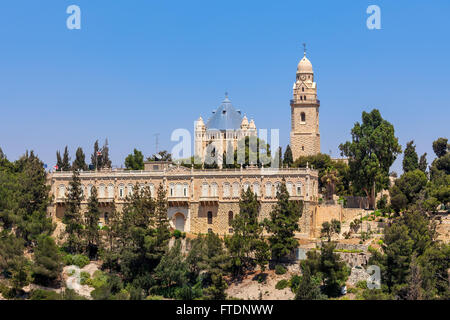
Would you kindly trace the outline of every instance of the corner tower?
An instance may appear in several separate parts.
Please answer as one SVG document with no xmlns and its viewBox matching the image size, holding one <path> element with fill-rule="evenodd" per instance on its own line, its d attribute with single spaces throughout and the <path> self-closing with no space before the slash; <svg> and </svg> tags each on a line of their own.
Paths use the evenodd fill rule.
<svg viewBox="0 0 450 320">
<path fill-rule="evenodd" d="M 319 111 L 320 102 L 317 98 L 317 87 L 314 81 L 314 74 L 311 62 L 306 57 L 306 51 L 305 49 L 304 56 L 300 61 L 297 68 L 296 77 L 296 81 L 293 87 L 293 98 L 290 102 L 291 108 L 291 123 L 290 144 L 292 151 L 294 160 L 301 156 L 314 155 L 320 153 Z"/>
</svg>

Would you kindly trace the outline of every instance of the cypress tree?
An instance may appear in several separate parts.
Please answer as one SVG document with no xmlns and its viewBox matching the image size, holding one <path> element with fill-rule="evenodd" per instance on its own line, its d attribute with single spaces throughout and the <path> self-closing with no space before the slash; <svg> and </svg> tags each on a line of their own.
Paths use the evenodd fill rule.
<svg viewBox="0 0 450 320">
<path fill-rule="evenodd" d="M 87 247 L 87 251 L 90 258 L 93 259 L 97 256 L 97 254 L 100 244 L 100 240 L 99 229 L 98 225 L 100 216 L 99 203 L 97 195 L 97 190 L 95 186 L 93 186 L 91 191 L 91 195 L 88 201 L 88 210 L 85 215 L 85 236 Z"/>
<path fill-rule="evenodd" d="M 284 157 L 283 164 L 289 166 L 287 167 L 291 167 L 294 161 L 293 158 L 293 156 L 291 148 L 288 144 L 287 146 L 284 155 Z"/>
<path fill-rule="evenodd" d="M 94 151 L 92 155 L 91 156 L 91 164 L 95 169 L 96 170 L 102 168 L 102 157 L 103 156 L 99 155 L 98 156 L 99 148 L 98 140 L 96 140 L 94 144 Z"/>
<path fill-rule="evenodd" d="M 415 149 L 414 141 L 409 141 L 411 142 L 408 142 L 404 152 L 403 167 L 403 171 L 405 172 L 412 171 L 419 168 L 419 163 L 418 156 Z"/>
<path fill-rule="evenodd" d="M 72 165 L 72 170 L 87 170 L 87 165 L 85 161 L 85 155 L 81 147 L 78 147 L 76 151 L 76 157 Z"/>
<path fill-rule="evenodd" d="M 232 221 L 233 235 L 225 238 L 225 242 L 230 258 L 230 263 L 233 276 L 237 277 L 241 277 L 246 270 L 250 270 L 258 264 L 263 268 L 267 264 L 270 257 L 270 252 L 267 244 L 262 236 L 263 227 L 258 221 L 258 217 L 260 208 L 260 204 L 257 199 L 257 196 L 248 187 L 247 191 L 242 191 L 239 203 L 240 211 L 236 218 Z"/>
<path fill-rule="evenodd" d="M 69 171 L 71 166 L 70 165 L 70 159 L 67 145 L 64 150 L 64 151 L 61 164 L 61 171 Z"/>
<path fill-rule="evenodd" d="M 419 163 L 419 167 L 418 167 L 422 172 L 426 173 L 427 171 L 428 164 L 427 162 L 427 158 L 426 160 L 427 153 L 424 153 L 420 158 Z"/>
<path fill-rule="evenodd" d="M 63 222 L 66 226 L 65 230 L 67 235 L 65 246 L 66 251 L 73 254 L 82 252 L 82 240 L 83 224 L 81 210 L 82 190 L 81 186 L 81 182 L 78 171 L 73 171 L 72 179 L 69 185 L 69 190 L 67 194 L 66 204 L 65 202 L 66 209 L 64 213 Z"/>
<path fill-rule="evenodd" d="M 294 249 L 298 247 L 298 243 L 294 237 L 294 233 L 300 230 L 298 222 L 302 214 L 303 205 L 304 204 L 289 200 L 289 194 L 287 190 L 285 181 L 283 180 L 277 193 L 277 202 L 270 214 L 270 220 L 265 219 L 265 224 L 268 232 L 272 234 L 269 238 L 270 247 L 273 257 L 277 260 L 279 260 L 285 256 L 290 254 Z"/>
<path fill-rule="evenodd" d="M 111 165 L 112 163 L 109 157 L 109 148 L 108 139 L 105 139 L 105 142 L 102 149 L 102 164 L 101 168 L 111 168 Z"/>
</svg>

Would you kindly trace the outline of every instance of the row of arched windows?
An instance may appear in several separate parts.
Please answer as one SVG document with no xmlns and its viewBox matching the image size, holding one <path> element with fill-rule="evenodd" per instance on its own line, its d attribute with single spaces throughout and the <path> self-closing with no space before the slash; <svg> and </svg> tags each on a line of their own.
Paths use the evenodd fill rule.
<svg viewBox="0 0 450 320">
<path fill-rule="evenodd" d="M 115 186 L 112 184 L 104 185 L 106 184 L 100 184 L 97 188 L 98 199 L 107 198 L 111 199 L 115 198 Z M 135 187 L 136 186 L 130 183 L 126 187 L 123 183 L 118 186 L 118 197 L 122 199 L 127 196 L 131 196 Z M 93 185 L 91 184 L 86 186 L 82 185 L 81 190 L 82 196 L 87 198 L 91 197 L 91 193 Z M 58 198 L 65 198 L 66 194 L 66 186 L 61 184 L 58 188 Z M 153 197 L 154 193 L 154 184 L 149 184 L 150 191 Z M 146 185 L 142 184 L 138 186 L 140 191 L 144 190 L 145 186 Z"/>
<path fill-rule="evenodd" d="M 171 183 L 169 186 L 169 197 L 189 197 L 189 184 Z M 223 183 L 223 198 L 240 198 L 241 186 L 237 181 L 233 183 Z M 97 187 L 98 199 L 107 198 L 111 199 L 115 198 L 115 186 L 112 184 L 101 184 Z M 203 183 L 201 187 L 201 197 L 219 197 L 218 183 Z M 136 186 L 130 183 L 129 185 L 120 184 L 117 189 L 118 194 L 118 198 L 122 199 L 133 194 L 134 187 Z M 264 196 L 268 198 L 276 196 L 276 192 L 281 183 L 276 181 L 273 185 L 271 182 L 266 182 L 264 190 Z M 287 182 L 286 184 L 288 192 L 292 196 L 302 196 L 302 183 L 300 182 L 295 183 L 291 182 Z M 258 182 L 251 183 L 249 182 L 244 182 L 242 186 L 245 192 L 251 186 L 253 192 L 260 196 L 262 191 Z M 92 186 L 94 185 L 90 184 L 86 186 L 82 186 L 82 195 L 88 199 L 91 195 Z M 58 198 L 65 198 L 66 194 L 66 185 L 60 185 L 58 189 Z M 151 195 L 155 197 L 154 187 L 153 183 L 148 185 Z M 145 187 L 145 184 L 139 184 L 139 190 L 143 191 Z"/>
</svg>

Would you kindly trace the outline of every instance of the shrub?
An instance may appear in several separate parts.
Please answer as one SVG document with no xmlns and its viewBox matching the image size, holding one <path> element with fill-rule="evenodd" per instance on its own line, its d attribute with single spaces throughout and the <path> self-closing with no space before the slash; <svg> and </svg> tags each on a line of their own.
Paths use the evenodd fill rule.
<svg viewBox="0 0 450 320">
<path fill-rule="evenodd" d="M 289 284 L 289 282 L 285 279 L 280 280 L 276 285 L 275 288 L 278 290 L 282 290 L 286 288 Z"/>
<path fill-rule="evenodd" d="M 275 269 L 275 273 L 278 275 L 282 275 L 286 273 L 287 271 L 285 267 L 281 265 L 276 265 Z"/>
<path fill-rule="evenodd" d="M 163 296 L 155 295 L 150 295 L 146 297 L 146 300 L 163 300 L 164 298 Z"/>
<path fill-rule="evenodd" d="M 179 230 L 175 229 L 172 234 L 172 236 L 176 238 L 177 239 L 181 237 L 182 237 L 182 232 Z"/>
<path fill-rule="evenodd" d="M 290 280 L 289 282 L 289 286 L 292 290 L 294 293 L 298 291 L 297 290 L 300 284 L 301 278 L 299 275 L 293 275 Z"/>
<path fill-rule="evenodd" d="M 83 285 L 87 284 L 87 283 L 90 278 L 90 274 L 87 272 L 83 272 L 85 271 L 81 272 L 80 277 L 80 284 Z"/>
<path fill-rule="evenodd" d="M 78 254 L 74 255 L 68 254 L 64 256 L 63 259 L 65 265 L 75 265 L 81 268 L 82 268 L 90 263 L 88 262 L 90 262 L 88 257 L 84 255 Z"/>
<path fill-rule="evenodd" d="M 361 280 L 362 281 L 358 281 L 356 284 L 356 287 L 362 289 L 367 289 L 367 281 Z"/>
<path fill-rule="evenodd" d="M 53 291 L 37 289 L 38 290 L 33 290 L 30 296 L 30 300 L 61 300 L 61 296 L 57 292 Z"/>
</svg>

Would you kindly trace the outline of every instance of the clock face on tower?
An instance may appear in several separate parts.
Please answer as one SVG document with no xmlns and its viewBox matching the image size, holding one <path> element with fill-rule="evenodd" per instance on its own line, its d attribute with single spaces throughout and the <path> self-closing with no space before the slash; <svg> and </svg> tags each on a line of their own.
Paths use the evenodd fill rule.
<svg viewBox="0 0 450 320">
<path fill-rule="evenodd" d="M 301 75 L 301 79 L 304 80 L 306 79 L 306 75 Z"/>
</svg>

